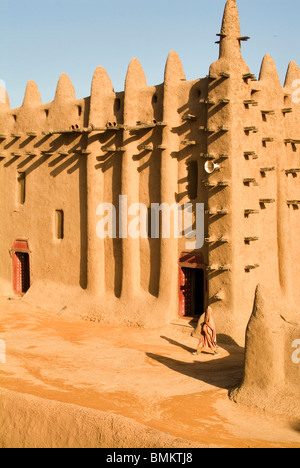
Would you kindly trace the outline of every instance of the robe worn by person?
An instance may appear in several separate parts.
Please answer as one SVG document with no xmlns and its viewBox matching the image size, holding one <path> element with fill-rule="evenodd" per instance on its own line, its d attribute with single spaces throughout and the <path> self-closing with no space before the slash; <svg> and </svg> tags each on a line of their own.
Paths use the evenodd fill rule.
<svg viewBox="0 0 300 468">
<path fill-rule="evenodd" d="M 206 311 L 204 323 L 202 325 L 201 335 L 196 353 L 193 354 L 200 354 L 206 348 L 212 350 L 215 355 L 219 355 L 217 343 L 216 330 L 212 314 L 212 310 L 209 306 Z"/>
</svg>

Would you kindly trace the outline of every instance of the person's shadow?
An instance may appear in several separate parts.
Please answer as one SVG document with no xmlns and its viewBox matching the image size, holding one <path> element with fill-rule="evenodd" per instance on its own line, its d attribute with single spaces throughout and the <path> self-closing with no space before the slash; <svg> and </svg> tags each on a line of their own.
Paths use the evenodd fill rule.
<svg viewBox="0 0 300 468">
<path fill-rule="evenodd" d="M 182 361 L 156 354 L 150 353 L 146 353 L 147 357 L 156 361 L 174 371 L 184 375 L 198 380 L 222 389 L 231 390 L 242 383 L 244 372 L 244 355 L 242 348 L 235 346 L 222 344 L 222 347 L 227 350 L 230 354 L 224 357 L 214 357 L 211 353 L 211 359 L 207 362 L 210 352 L 205 353 L 205 361 L 201 360 L 201 356 L 204 357 L 204 353 L 201 355 L 193 357 L 191 362 Z M 167 341 L 172 345 L 180 347 L 189 354 L 193 353 L 195 349 L 174 340 L 165 336 L 160 337 Z M 231 352 L 234 348 L 237 352 L 235 353 Z"/>
<path fill-rule="evenodd" d="M 180 347 L 189 353 L 191 353 L 195 352 L 195 348 L 190 348 L 190 347 L 183 344 L 165 336 L 161 336 L 161 338 L 169 342 L 171 344 Z"/>
</svg>

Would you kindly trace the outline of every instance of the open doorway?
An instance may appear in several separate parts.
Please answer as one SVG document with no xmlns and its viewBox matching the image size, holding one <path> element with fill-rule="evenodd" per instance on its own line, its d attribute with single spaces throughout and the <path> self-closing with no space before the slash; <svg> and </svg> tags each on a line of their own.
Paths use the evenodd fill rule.
<svg viewBox="0 0 300 468">
<path fill-rule="evenodd" d="M 179 263 L 179 316 L 184 317 L 198 318 L 205 313 L 206 289 L 206 271 L 202 254 L 197 255 L 193 254 L 183 253 L 180 258 Z"/>
<path fill-rule="evenodd" d="M 30 273 L 30 253 L 27 241 L 19 241 L 14 241 L 14 245 L 12 250 L 13 270 L 13 289 L 15 294 L 22 296 L 29 290 L 31 284 Z"/>
</svg>

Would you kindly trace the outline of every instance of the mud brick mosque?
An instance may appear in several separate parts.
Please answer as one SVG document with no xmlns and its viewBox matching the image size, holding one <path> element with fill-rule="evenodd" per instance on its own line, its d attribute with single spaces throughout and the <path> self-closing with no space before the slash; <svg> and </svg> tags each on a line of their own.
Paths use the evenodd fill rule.
<svg viewBox="0 0 300 468">
<path fill-rule="evenodd" d="M 211 65 L 207 77 L 188 82 L 178 55 L 171 51 L 167 60 L 163 84 L 148 86 L 141 64 L 136 58 L 129 64 L 124 92 L 116 93 L 105 70 L 99 66 L 93 77 L 90 97 L 77 100 L 71 80 L 64 74 L 60 77 L 53 102 L 43 105 L 36 83 L 28 82 L 22 107 L 11 110 L 7 94 L 0 105 L 0 168 L 1 194 L 0 291 L 2 295 L 20 295 L 27 302 L 58 312 L 74 314 L 91 320 L 154 327 L 175 321 L 189 321 L 202 315 L 207 304 L 212 304 L 218 333 L 229 336 L 241 344 L 252 310 L 256 287 L 261 284 L 276 294 L 280 291 L 287 302 L 300 306 L 300 246 L 300 105 L 293 102 L 294 82 L 300 78 L 300 70 L 294 61 L 290 63 L 283 88 L 273 59 L 268 54 L 263 60 L 258 80 L 242 58 L 241 45 L 250 38 L 241 34 L 236 0 L 227 0 L 221 30 L 217 35 L 220 49 L 219 59 Z M 187 251 L 185 238 L 99 238 L 96 231 L 99 220 L 97 209 L 100 203 L 112 203 L 119 210 L 119 195 L 127 195 L 128 203 L 142 203 L 150 208 L 152 203 L 205 204 L 205 245 L 200 249 Z"/>
</svg>

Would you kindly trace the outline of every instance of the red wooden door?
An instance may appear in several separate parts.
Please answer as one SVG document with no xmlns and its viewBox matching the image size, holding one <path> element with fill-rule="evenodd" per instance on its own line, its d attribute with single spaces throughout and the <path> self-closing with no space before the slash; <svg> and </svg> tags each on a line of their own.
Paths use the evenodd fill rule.
<svg viewBox="0 0 300 468">
<path fill-rule="evenodd" d="M 18 294 L 25 294 L 28 290 L 30 286 L 29 263 L 29 254 L 21 252 L 15 252 L 14 257 L 14 291 Z"/>
<path fill-rule="evenodd" d="M 13 248 L 12 252 L 13 266 L 13 289 L 16 294 L 23 295 L 27 292 L 30 287 L 30 265 L 29 252 L 26 252 L 28 245 L 26 241 L 16 241 Z"/>
<path fill-rule="evenodd" d="M 183 317 L 184 315 L 185 317 L 185 276 L 183 268 L 180 268 L 179 266 L 179 315 Z"/>
</svg>

